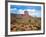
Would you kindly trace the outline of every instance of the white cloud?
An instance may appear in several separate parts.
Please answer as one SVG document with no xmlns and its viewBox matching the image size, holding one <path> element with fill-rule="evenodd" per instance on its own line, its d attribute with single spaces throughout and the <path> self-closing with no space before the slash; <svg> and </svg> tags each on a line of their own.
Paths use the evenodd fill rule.
<svg viewBox="0 0 46 37">
<path fill-rule="evenodd" d="M 14 9 L 10 9 L 10 12 L 16 14 L 17 10 L 16 8 L 12 8 Z"/>
<path fill-rule="evenodd" d="M 41 13 L 41 11 L 40 10 L 37 10 L 33 11 L 29 11 L 29 15 L 30 15 L 34 17 L 35 16 L 40 17 Z"/>
<path fill-rule="evenodd" d="M 35 12 L 35 9 L 27 9 L 27 11 Z"/>
<path fill-rule="evenodd" d="M 17 8 L 12 8 L 14 9 L 9 9 L 12 10 L 17 10 Z"/>
<path fill-rule="evenodd" d="M 24 14 L 24 10 L 20 9 L 18 11 L 19 14 Z"/>
</svg>

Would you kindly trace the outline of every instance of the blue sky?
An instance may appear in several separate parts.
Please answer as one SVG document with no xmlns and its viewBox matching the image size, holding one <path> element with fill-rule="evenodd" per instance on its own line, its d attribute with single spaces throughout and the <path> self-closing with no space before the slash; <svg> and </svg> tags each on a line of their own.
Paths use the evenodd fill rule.
<svg viewBox="0 0 46 37">
<path fill-rule="evenodd" d="M 41 7 L 39 6 L 24 6 L 20 5 L 22 6 L 18 5 L 11 5 L 11 9 L 17 8 L 18 9 L 30 9 L 41 10 Z"/>
<path fill-rule="evenodd" d="M 16 5 L 11 5 L 10 7 L 11 13 L 20 14 L 24 14 L 23 10 L 24 11 L 25 10 L 29 10 L 29 15 L 36 16 L 40 17 L 41 15 L 41 6 L 28 6 Z"/>
</svg>

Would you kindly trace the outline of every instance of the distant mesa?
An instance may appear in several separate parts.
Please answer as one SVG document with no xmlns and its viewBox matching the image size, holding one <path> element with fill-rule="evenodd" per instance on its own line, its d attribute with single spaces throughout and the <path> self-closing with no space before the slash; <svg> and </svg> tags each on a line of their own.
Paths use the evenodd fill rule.
<svg viewBox="0 0 46 37">
<path fill-rule="evenodd" d="M 24 11 L 24 14 L 13 14 L 12 12 L 12 16 L 15 16 L 19 18 L 19 17 L 24 18 L 26 18 L 33 17 L 29 15 L 28 12 L 29 11 Z"/>
</svg>

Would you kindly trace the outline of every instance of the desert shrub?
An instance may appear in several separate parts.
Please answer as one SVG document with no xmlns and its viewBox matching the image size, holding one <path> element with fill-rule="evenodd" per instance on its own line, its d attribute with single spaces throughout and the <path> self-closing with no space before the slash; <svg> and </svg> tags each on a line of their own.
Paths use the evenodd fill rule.
<svg viewBox="0 0 46 37">
<path fill-rule="evenodd" d="M 31 20 L 28 21 L 31 22 Z"/>
<path fill-rule="evenodd" d="M 13 20 L 12 22 L 11 20 L 11 24 L 15 23 L 16 21 L 17 20 Z"/>
</svg>

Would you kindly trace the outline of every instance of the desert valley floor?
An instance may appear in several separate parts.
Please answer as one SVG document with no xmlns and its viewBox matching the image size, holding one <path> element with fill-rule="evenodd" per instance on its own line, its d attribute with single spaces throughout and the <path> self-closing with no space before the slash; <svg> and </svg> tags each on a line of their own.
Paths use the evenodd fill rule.
<svg viewBox="0 0 46 37">
<path fill-rule="evenodd" d="M 34 17 L 24 14 L 26 15 L 20 14 L 11 14 L 11 32 L 22 31 L 30 31 L 37 30 L 41 30 L 41 17 Z"/>
</svg>

